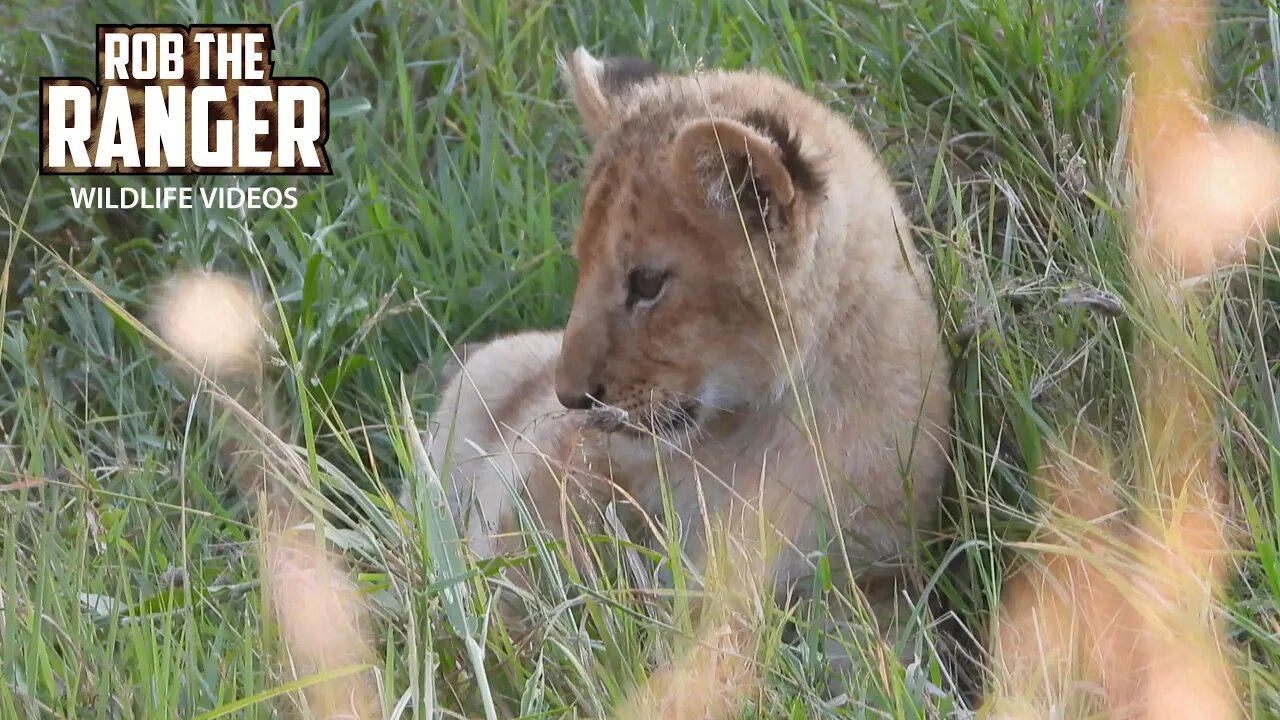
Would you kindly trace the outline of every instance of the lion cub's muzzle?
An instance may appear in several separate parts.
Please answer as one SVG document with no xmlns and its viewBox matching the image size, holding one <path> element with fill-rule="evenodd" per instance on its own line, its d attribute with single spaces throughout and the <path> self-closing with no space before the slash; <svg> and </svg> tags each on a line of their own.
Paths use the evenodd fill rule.
<svg viewBox="0 0 1280 720">
<path fill-rule="evenodd" d="M 696 426 L 699 420 L 701 405 L 695 401 L 691 400 L 667 407 L 656 406 L 641 412 L 630 412 L 617 406 L 601 405 L 588 410 L 586 422 L 587 426 L 609 433 L 621 433 L 633 435 L 652 435 L 660 437 L 676 436 Z"/>
</svg>

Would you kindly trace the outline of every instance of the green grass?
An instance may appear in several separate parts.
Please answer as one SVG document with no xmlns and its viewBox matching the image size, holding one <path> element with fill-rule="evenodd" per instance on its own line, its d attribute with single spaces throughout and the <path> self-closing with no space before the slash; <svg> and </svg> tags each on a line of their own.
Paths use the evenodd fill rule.
<svg viewBox="0 0 1280 720">
<path fill-rule="evenodd" d="M 1124 168 L 1119 160 L 1125 79 L 1118 2 L 998 0 L 598 3 L 513 0 L 327 3 L 103 1 L 59 4 L 20 0 L 0 9 L 0 400 L 0 717 L 270 717 L 294 701 L 264 610 L 252 529 L 254 508 L 217 463 L 220 415 L 165 370 L 141 329 L 104 300 L 142 318 L 153 285 L 177 269 L 204 268 L 235 272 L 274 292 L 284 358 L 275 372 L 282 413 L 332 516 L 350 531 L 334 534 L 374 600 L 383 700 L 388 716 L 479 716 L 488 694 L 501 718 L 603 714 L 666 658 L 688 628 L 667 604 L 630 599 L 639 574 L 596 580 L 552 624 L 541 656 L 520 656 L 487 613 L 491 585 L 426 531 L 438 511 L 423 496 L 414 519 L 391 510 L 402 479 L 418 477 L 400 402 L 401 383 L 418 424 L 434 406 L 432 376 L 453 344 L 512 329 L 559 326 L 567 315 L 575 270 L 566 250 L 579 200 L 577 172 L 589 149 L 556 76 L 555 53 L 583 43 L 598 53 L 637 53 L 679 70 L 704 65 L 769 68 L 824 99 L 872 138 L 901 186 L 935 275 L 945 328 L 956 340 L 956 481 L 945 534 L 923 546 L 928 573 L 966 628 L 981 633 L 1014 541 L 1026 532 L 1027 477 L 1066 420 L 1081 415 L 1118 440 L 1132 433 L 1135 406 L 1127 351 L 1142 323 L 1128 312 L 1098 312 L 1080 297 L 1128 299 Z M 37 176 L 38 77 L 93 74 L 94 22 L 208 23 L 273 22 L 276 74 L 320 76 L 331 88 L 333 177 L 239 182 L 300 188 L 293 212 L 86 212 L 69 206 L 73 185 L 160 185 L 177 179 L 83 181 Z M 1280 477 L 1280 268 L 1270 254 L 1232 280 L 1212 307 L 1222 385 L 1235 412 L 1222 411 L 1224 468 L 1244 506 L 1248 538 L 1226 611 L 1251 718 L 1280 715 L 1280 558 L 1276 534 Z M 845 698 L 823 699 L 819 643 L 804 621 L 820 605 L 797 610 L 798 640 L 783 636 L 784 610 L 771 609 L 765 653 L 767 687 L 743 713 L 749 717 L 931 717 L 949 714 L 959 702 L 932 629 L 887 681 L 860 667 Z M 1280 22 L 1274 2 L 1227 1 L 1215 27 L 1214 99 L 1222 111 L 1280 128 Z M 480 693 L 467 637 L 483 655 L 485 693 Z"/>
</svg>

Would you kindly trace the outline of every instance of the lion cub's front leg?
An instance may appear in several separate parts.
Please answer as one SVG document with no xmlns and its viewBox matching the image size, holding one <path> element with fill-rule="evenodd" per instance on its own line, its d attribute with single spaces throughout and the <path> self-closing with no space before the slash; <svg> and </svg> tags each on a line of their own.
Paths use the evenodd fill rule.
<svg viewBox="0 0 1280 720">
<path fill-rule="evenodd" d="M 564 542 L 571 558 L 580 568 L 586 559 L 581 536 L 595 534 L 602 530 L 604 506 L 624 487 L 620 477 L 613 473 L 598 432 L 582 425 L 581 413 L 573 413 L 573 419 L 558 429 L 551 447 L 526 477 L 524 499 L 532 515 L 535 526 L 553 541 Z"/>
</svg>

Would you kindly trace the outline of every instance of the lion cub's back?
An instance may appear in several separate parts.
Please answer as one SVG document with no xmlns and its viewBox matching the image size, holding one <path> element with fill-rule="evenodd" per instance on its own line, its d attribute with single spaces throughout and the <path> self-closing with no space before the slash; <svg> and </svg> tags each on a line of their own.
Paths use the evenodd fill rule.
<svg viewBox="0 0 1280 720">
<path fill-rule="evenodd" d="M 520 418 L 560 408 L 554 394 L 554 374 L 561 343 L 561 332 L 524 332 L 497 338 L 481 345 L 468 346 L 467 355 L 452 373 L 441 393 L 439 405 L 433 415 L 433 422 L 446 426 L 451 422 L 480 434 L 494 431 L 494 419 L 510 424 Z"/>
</svg>

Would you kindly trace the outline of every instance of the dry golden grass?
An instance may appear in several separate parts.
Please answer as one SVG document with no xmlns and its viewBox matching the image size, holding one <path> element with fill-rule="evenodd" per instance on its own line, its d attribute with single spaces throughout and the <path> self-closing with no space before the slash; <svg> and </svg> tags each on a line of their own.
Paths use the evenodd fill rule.
<svg viewBox="0 0 1280 720">
<path fill-rule="evenodd" d="M 195 371 L 206 380 L 233 388 L 236 397 L 216 392 L 213 396 L 235 406 L 233 416 L 241 420 L 234 432 L 241 490 L 262 493 L 263 502 L 257 519 L 268 604 L 281 633 L 287 657 L 282 658 L 297 679 L 330 674 L 329 679 L 308 685 L 306 695 L 308 715 L 329 720 L 378 718 L 377 692 L 364 673 L 346 671 L 369 663 L 376 657 L 368 640 L 367 610 L 341 559 L 329 551 L 292 489 L 281 487 L 296 470 L 271 461 L 278 454 L 264 444 L 260 431 L 276 432 L 280 429 L 262 426 L 261 416 L 270 399 L 262 396 L 260 378 L 268 322 L 262 313 L 262 302 L 245 284 L 223 275 L 198 273 L 172 278 L 154 302 L 154 322 L 162 339 L 180 356 L 179 370 Z M 293 483 L 306 487 L 305 477 L 295 477 Z"/>
<path fill-rule="evenodd" d="M 755 654 L 758 637 L 758 618 L 746 611 L 743 602 L 748 596 L 742 587 L 732 589 L 724 582 L 712 586 L 697 636 L 675 663 L 660 670 L 612 716 L 618 720 L 641 720 L 649 718 L 693 718 L 713 720 L 733 717 L 743 700 L 759 692 L 761 685 Z"/>
<path fill-rule="evenodd" d="M 1136 506 L 1131 516 L 1120 506 L 1117 478 L 1092 441 L 1083 441 L 1041 473 L 1040 484 L 1050 510 L 1043 525 L 1043 555 L 1008 581 L 996 621 L 993 670 L 985 714 L 993 717 L 1234 718 L 1243 714 L 1219 610 L 1233 540 L 1228 489 L 1217 465 L 1214 370 L 1205 339 L 1188 321 L 1199 298 L 1187 280 L 1247 259 L 1250 248 L 1280 224 L 1280 144 L 1260 127 L 1212 122 L 1205 99 L 1204 48 L 1212 4 L 1198 0 L 1136 0 L 1131 6 L 1130 58 L 1135 90 L 1130 145 L 1137 199 L 1131 257 L 1140 316 L 1149 326 L 1133 364 L 1138 381 L 1141 428 L 1128 451 L 1137 475 Z"/>
</svg>

